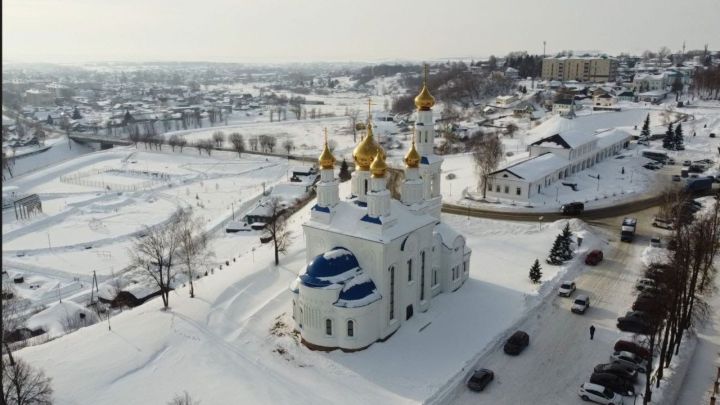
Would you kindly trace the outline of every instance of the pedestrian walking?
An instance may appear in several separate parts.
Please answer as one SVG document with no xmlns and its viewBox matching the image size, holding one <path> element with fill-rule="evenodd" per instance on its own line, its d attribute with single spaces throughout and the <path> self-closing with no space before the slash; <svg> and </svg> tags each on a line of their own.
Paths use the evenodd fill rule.
<svg viewBox="0 0 720 405">
<path fill-rule="evenodd" d="M 595 329 L 594 325 L 591 325 L 589 329 L 590 333 L 590 340 L 593 340 L 595 331 Z"/>
</svg>

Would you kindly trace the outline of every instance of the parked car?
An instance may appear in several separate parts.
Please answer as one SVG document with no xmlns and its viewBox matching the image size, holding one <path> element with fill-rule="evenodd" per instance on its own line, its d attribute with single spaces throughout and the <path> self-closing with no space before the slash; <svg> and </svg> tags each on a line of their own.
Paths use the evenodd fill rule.
<svg viewBox="0 0 720 405">
<path fill-rule="evenodd" d="M 641 345 L 630 341 L 622 340 L 618 340 L 614 346 L 614 351 L 624 351 L 632 353 L 636 355 L 645 359 L 649 359 L 651 357 L 648 349 Z"/>
<path fill-rule="evenodd" d="M 594 266 L 601 262 L 603 259 L 603 252 L 600 250 L 591 250 L 586 256 L 585 260 L 585 264 Z"/>
<path fill-rule="evenodd" d="M 517 355 L 525 349 L 529 344 L 529 336 L 526 332 L 522 331 L 516 331 L 506 342 L 504 346 L 504 353 L 512 355 Z"/>
<path fill-rule="evenodd" d="M 586 295 L 578 295 L 573 303 L 570 310 L 574 313 L 584 314 L 590 306 L 590 298 Z"/>
<path fill-rule="evenodd" d="M 672 181 L 674 182 L 678 182 L 682 181 L 682 177 L 679 175 L 672 175 Z"/>
<path fill-rule="evenodd" d="M 653 162 L 643 165 L 643 167 L 649 170 L 657 170 L 661 168 L 661 166 L 655 163 L 651 163 Z"/>
<path fill-rule="evenodd" d="M 645 312 L 643 311 L 636 310 L 632 311 L 628 311 L 623 317 L 618 318 L 618 321 L 623 320 L 634 321 L 647 322 L 648 318 L 649 315 Z"/>
<path fill-rule="evenodd" d="M 581 214 L 584 210 L 584 203 L 580 202 L 570 202 L 572 203 L 565 204 L 561 206 L 561 210 L 562 214 L 567 215 L 576 215 Z"/>
<path fill-rule="evenodd" d="M 579 387 L 578 395 L 585 401 L 590 401 L 606 405 L 621 405 L 623 402 L 623 398 L 608 388 L 604 387 L 604 386 L 592 383 L 584 383 Z"/>
<path fill-rule="evenodd" d="M 667 218 L 659 217 L 654 217 L 652 224 L 655 228 L 656 227 L 664 229 L 671 230 L 674 228 L 671 220 Z"/>
<path fill-rule="evenodd" d="M 477 370 L 476 370 L 470 378 L 467 383 L 468 388 L 474 391 L 483 391 L 486 387 L 494 378 L 494 372 L 487 369 L 482 368 Z"/>
<path fill-rule="evenodd" d="M 682 164 L 682 166 L 688 166 L 692 165 L 692 162 L 689 160 L 684 160 Z"/>
<path fill-rule="evenodd" d="M 636 369 L 627 366 L 619 363 L 606 363 L 597 365 L 594 369 L 594 373 L 607 373 L 615 375 L 624 379 L 632 383 L 636 382 L 638 373 Z"/>
<path fill-rule="evenodd" d="M 637 311 L 652 311 L 656 305 L 656 300 L 648 298 L 639 296 L 634 302 L 632 306 L 632 310 Z M 646 288 L 642 291 L 650 291 L 650 288 Z M 632 324 L 630 327 L 633 328 Z"/>
<path fill-rule="evenodd" d="M 569 297 L 576 290 L 576 286 L 575 282 L 567 281 L 565 281 L 561 283 L 561 284 L 558 291 L 558 295 L 561 296 Z"/>
<path fill-rule="evenodd" d="M 646 369 L 646 362 L 640 357 L 632 353 L 624 351 L 616 351 L 610 356 L 610 360 L 612 363 L 616 363 L 630 367 L 636 369 L 637 371 L 645 373 Z"/>
<path fill-rule="evenodd" d="M 606 387 L 618 394 L 625 396 L 634 395 L 634 388 L 632 383 L 616 375 L 608 373 L 600 373 L 594 372 L 590 378 L 590 382 Z"/>
<path fill-rule="evenodd" d="M 662 246 L 662 241 L 660 237 L 655 236 L 650 239 L 650 246 L 654 248 L 661 248 Z"/>
</svg>

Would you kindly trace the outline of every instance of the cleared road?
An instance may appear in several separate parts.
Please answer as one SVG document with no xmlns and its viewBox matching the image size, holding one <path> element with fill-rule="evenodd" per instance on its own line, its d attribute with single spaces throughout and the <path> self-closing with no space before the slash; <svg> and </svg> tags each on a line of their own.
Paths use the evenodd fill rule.
<svg viewBox="0 0 720 405">
<path fill-rule="evenodd" d="M 585 293 L 591 297 L 591 307 L 583 316 L 569 312 L 573 298 L 551 297 L 533 311 L 533 316 L 516 328 L 530 334 L 530 346 L 518 356 L 509 356 L 503 353 L 501 348 L 481 359 L 476 366 L 494 370 L 496 378 L 483 393 L 475 393 L 459 385 L 450 403 L 463 404 L 570 404 L 583 403 L 576 392 L 581 383 L 587 382 L 594 366 L 608 361 L 614 342 L 624 334 L 615 328 L 616 319 L 630 309 L 634 298 L 634 283 L 641 275 L 642 267 L 640 256 L 643 249 L 648 245 L 650 236 L 657 234 L 657 230 L 649 226 L 654 210 L 650 209 L 633 214 L 638 218 L 638 235 L 632 244 L 618 242 L 620 217 L 593 224 L 609 234 L 611 244 L 605 250 L 605 260 L 597 267 L 589 267 L 575 280 L 579 289 L 572 297 Z M 595 340 L 589 340 L 589 326 L 596 326 Z M 626 397 L 625 404 L 633 404 L 634 397 Z M 636 391 L 641 391 L 641 385 L 636 385 Z"/>
</svg>

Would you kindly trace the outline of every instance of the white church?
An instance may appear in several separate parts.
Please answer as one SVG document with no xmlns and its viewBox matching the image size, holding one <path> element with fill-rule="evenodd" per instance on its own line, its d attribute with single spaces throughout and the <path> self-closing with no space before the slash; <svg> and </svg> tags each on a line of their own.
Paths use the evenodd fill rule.
<svg viewBox="0 0 720 405">
<path fill-rule="evenodd" d="M 435 100 L 424 83 L 421 93 L 414 99 L 417 109 L 416 138 L 405 158 L 405 178 L 401 186 L 401 200 L 394 200 L 386 186 L 385 152 L 376 142 L 368 119 L 367 133 L 353 151 L 356 168 L 352 175 L 350 197 L 340 200 L 339 182 L 334 173 L 335 159 L 326 145 L 319 159 L 321 178 L 317 186 L 317 204 L 311 209 L 311 217 L 304 225 L 307 265 L 290 287 L 293 294 L 293 319 L 305 345 L 313 349 L 354 351 L 366 348 L 375 342 L 386 340 L 418 311 L 428 311 L 436 294 L 458 290 L 468 278 L 470 253 L 464 237 L 441 221 L 441 171 L 442 159 L 433 153 L 434 127 L 431 109 Z"/>
</svg>

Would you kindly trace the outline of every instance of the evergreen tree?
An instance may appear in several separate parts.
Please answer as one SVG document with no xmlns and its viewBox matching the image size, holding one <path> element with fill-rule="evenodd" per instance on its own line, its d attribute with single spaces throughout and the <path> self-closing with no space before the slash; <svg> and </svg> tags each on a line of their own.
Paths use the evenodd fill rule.
<svg viewBox="0 0 720 405">
<path fill-rule="evenodd" d="M 674 149 L 675 140 L 675 136 L 672 123 L 669 123 L 668 126 L 667 130 L 663 139 L 663 148 L 666 149 Z"/>
<path fill-rule="evenodd" d="M 82 118 L 82 117 L 77 107 L 75 107 L 75 108 L 72 115 L 72 119 L 77 120 Z"/>
<path fill-rule="evenodd" d="M 535 284 L 541 283 L 540 282 L 542 276 L 541 267 L 538 259 L 536 259 L 531 268 L 529 272 L 529 277 L 531 281 Z"/>
<path fill-rule="evenodd" d="M 350 179 L 351 177 L 351 173 L 349 172 L 349 168 L 347 163 L 345 159 L 343 159 L 340 170 L 339 174 L 340 182 L 344 182 Z"/>
<path fill-rule="evenodd" d="M 674 148 L 675 150 L 679 150 L 684 149 L 684 140 L 682 128 L 681 124 L 679 123 L 675 129 L 674 144 Z"/>
<path fill-rule="evenodd" d="M 572 232 L 569 226 L 569 222 L 568 222 L 559 236 L 562 238 L 562 259 L 565 261 L 569 260 L 573 258 L 572 243 Z"/>
<path fill-rule="evenodd" d="M 641 136 L 640 137 L 641 139 L 645 139 L 649 138 L 650 134 L 650 123 L 649 114 L 648 114 L 645 121 L 644 122 L 641 132 Z"/>
<path fill-rule="evenodd" d="M 564 244 L 562 234 L 558 234 L 550 251 L 547 259 L 547 263 L 553 265 L 561 265 L 564 261 Z"/>
</svg>

